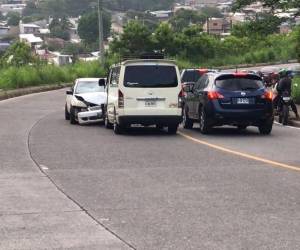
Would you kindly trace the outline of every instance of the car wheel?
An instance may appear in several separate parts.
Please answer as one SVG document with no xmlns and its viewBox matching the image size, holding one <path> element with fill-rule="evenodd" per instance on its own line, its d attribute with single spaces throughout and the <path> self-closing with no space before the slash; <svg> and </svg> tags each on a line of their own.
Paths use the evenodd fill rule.
<svg viewBox="0 0 300 250">
<path fill-rule="evenodd" d="M 67 103 L 65 106 L 65 120 L 70 120 L 70 114 L 67 109 Z"/>
<path fill-rule="evenodd" d="M 156 128 L 157 130 L 161 130 L 165 127 L 159 124 L 156 124 Z"/>
<path fill-rule="evenodd" d="M 192 129 L 193 127 L 193 122 L 194 124 L 193 120 L 190 119 L 188 115 L 187 108 L 188 107 L 184 107 L 183 112 L 183 127 L 186 129 Z"/>
<path fill-rule="evenodd" d="M 246 125 L 239 125 L 237 126 L 238 130 L 246 130 L 248 126 Z"/>
<path fill-rule="evenodd" d="M 265 135 L 269 135 L 271 133 L 273 126 L 273 120 L 268 120 L 266 121 L 259 126 L 259 130 L 260 134 Z"/>
<path fill-rule="evenodd" d="M 211 128 L 211 127 L 208 122 L 207 115 L 204 108 L 202 106 L 200 113 L 199 121 L 200 127 L 200 132 L 203 134 L 208 134 L 210 132 Z"/>
<path fill-rule="evenodd" d="M 178 126 L 180 125 L 176 124 L 171 124 L 173 125 L 169 125 L 168 128 L 168 134 L 176 134 L 178 129 Z"/>
<path fill-rule="evenodd" d="M 70 124 L 74 125 L 77 124 L 75 112 L 75 110 L 72 106 L 70 109 Z"/>
</svg>

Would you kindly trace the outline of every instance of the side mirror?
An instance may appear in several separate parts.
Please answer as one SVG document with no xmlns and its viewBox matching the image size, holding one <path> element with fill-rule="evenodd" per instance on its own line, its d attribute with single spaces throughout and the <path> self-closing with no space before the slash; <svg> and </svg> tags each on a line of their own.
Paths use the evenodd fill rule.
<svg viewBox="0 0 300 250">
<path fill-rule="evenodd" d="M 71 90 L 67 90 L 66 93 L 68 95 L 73 95 L 73 91 Z"/>
<path fill-rule="evenodd" d="M 191 92 L 192 92 L 194 85 L 194 83 L 185 83 L 183 87 L 184 92 L 188 92 L 186 93 Z"/>
<path fill-rule="evenodd" d="M 103 87 L 101 86 L 105 87 L 106 85 L 106 80 L 104 78 L 100 78 L 102 79 L 99 79 L 99 86 L 100 86 Z"/>
</svg>

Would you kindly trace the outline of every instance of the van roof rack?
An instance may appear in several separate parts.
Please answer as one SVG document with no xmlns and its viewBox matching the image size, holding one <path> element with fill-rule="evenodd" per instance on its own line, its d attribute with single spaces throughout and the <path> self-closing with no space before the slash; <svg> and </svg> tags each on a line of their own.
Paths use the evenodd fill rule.
<svg viewBox="0 0 300 250">
<path fill-rule="evenodd" d="M 144 54 L 136 55 L 124 55 L 122 58 L 122 60 L 126 60 L 141 59 L 165 59 L 165 58 L 164 54 L 160 53 L 142 53 Z"/>
</svg>

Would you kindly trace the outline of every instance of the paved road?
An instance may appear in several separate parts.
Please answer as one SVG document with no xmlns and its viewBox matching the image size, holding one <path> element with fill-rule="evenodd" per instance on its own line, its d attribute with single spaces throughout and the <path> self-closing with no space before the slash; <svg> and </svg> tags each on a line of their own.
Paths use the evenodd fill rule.
<svg viewBox="0 0 300 250">
<path fill-rule="evenodd" d="M 206 136 L 200 135 L 198 129 L 187 131 L 183 130 L 176 136 L 170 136 L 163 132 L 157 132 L 152 129 L 133 128 L 127 135 L 117 136 L 99 125 L 83 126 L 72 126 L 63 119 L 64 91 L 55 91 L 8 102 L 0 103 L 0 116 L 6 118 L 6 122 L 0 124 L 0 139 L 7 142 L 0 150 L 1 161 L 0 178 L 9 182 L 0 188 L 0 230 L 0 249 L 43 249 L 47 248 L 76 249 L 151 249 L 300 249 L 300 160 L 299 156 L 300 130 L 275 125 L 273 135 L 267 137 L 259 135 L 255 128 L 242 132 L 229 128 L 216 130 L 212 135 Z M 45 173 L 39 173 L 37 166 L 33 165 L 30 156 Z M 26 203 L 25 198 L 32 201 L 38 200 L 43 203 Z M 15 208 L 16 212 L 10 217 L 9 212 Z M 17 201 L 22 195 L 26 195 L 21 202 Z M 41 245 L 43 235 L 47 243 Z M 64 239 L 69 241 L 63 245 Z"/>
</svg>

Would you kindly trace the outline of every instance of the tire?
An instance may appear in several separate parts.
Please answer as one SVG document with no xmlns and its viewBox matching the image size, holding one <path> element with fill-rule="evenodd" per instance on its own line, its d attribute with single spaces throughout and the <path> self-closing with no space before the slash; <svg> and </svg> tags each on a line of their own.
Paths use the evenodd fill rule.
<svg viewBox="0 0 300 250">
<path fill-rule="evenodd" d="M 107 114 L 105 115 L 104 124 L 106 129 L 113 129 L 113 124 L 112 124 L 109 122 Z"/>
<path fill-rule="evenodd" d="M 174 125 L 173 123 L 173 125 L 169 125 L 168 128 L 168 134 L 172 135 L 177 134 L 178 126 L 180 125 L 176 124 Z"/>
<path fill-rule="evenodd" d="M 187 109 L 186 105 L 183 110 L 183 127 L 186 129 L 192 129 L 193 127 L 194 121 L 189 118 L 187 110 Z"/>
<path fill-rule="evenodd" d="M 207 134 L 211 131 L 211 127 L 208 122 L 207 115 L 204 108 L 202 106 L 200 113 L 199 121 L 200 127 L 200 132 L 203 134 Z"/>
<path fill-rule="evenodd" d="M 75 111 L 73 107 L 71 107 L 70 110 L 70 124 L 74 125 L 77 124 L 75 113 Z"/>
<path fill-rule="evenodd" d="M 70 120 L 70 114 L 67 109 L 67 103 L 65 106 L 65 120 Z"/>
<path fill-rule="evenodd" d="M 273 120 L 270 120 L 266 121 L 259 126 L 259 130 L 260 134 L 264 135 L 268 135 L 272 132 L 273 124 Z"/>
<path fill-rule="evenodd" d="M 287 105 L 283 105 L 282 110 L 282 124 L 284 125 L 288 125 L 289 115 L 289 106 Z"/>
<path fill-rule="evenodd" d="M 116 115 L 115 115 L 113 127 L 114 133 L 117 135 L 123 134 L 124 132 L 124 127 L 119 124 L 118 123 L 116 117 Z"/>
<path fill-rule="evenodd" d="M 246 125 L 239 125 L 237 126 L 238 130 L 246 130 L 248 126 Z"/>
<path fill-rule="evenodd" d="M 162 125 L 158 124 L 156 124 L 156 129 L 160 131 L 161 130 L 164 128 Z"/>
</svg>

